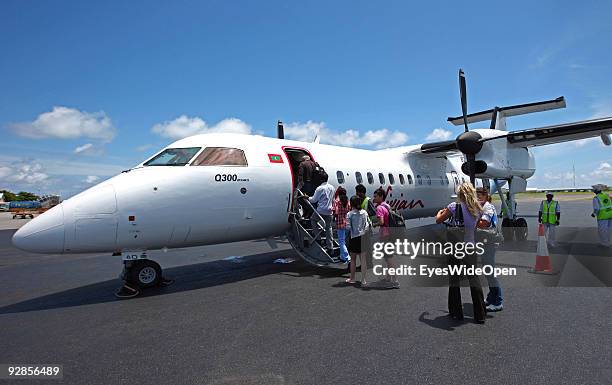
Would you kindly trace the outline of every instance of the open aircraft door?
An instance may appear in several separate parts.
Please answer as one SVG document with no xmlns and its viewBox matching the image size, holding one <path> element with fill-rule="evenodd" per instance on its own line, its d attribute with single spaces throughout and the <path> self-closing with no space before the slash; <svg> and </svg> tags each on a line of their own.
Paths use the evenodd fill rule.
<svg viewBox="0 0 612 385">
<path fill-rule="evenodd" d="M 298 188 L 298 171 L 299 165 L 304 155 L 308 155 L 314 162 L 316 160 L 309 151 L 303 148 L 289 147 L 283 147 L 283 150 L 289 162 L 292 178 L 292 192 L 291 201 L 288 207 L 289 214 L 290 228 L 287 233 L 287 238 L 289 242 L 302 259 L 313 265 L 320 266 L 346 268 L 341 262 L 339 258 L 339 246 L 336 240 L 332 240 L 333 247 L 331 251 L 322 246 L 326 244 L 325 233 L 322 219 L 300 190 Z"/>
</svg>

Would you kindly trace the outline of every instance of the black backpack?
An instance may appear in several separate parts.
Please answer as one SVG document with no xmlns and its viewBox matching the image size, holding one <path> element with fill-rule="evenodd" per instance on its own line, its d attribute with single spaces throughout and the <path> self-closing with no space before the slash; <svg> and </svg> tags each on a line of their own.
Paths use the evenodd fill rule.
<svg viewBox="0 0 612 385">
<path fill-rule="evenodd" d="M 389 215 L 388 217 L 389 223 L 389 227 L 405 227 L 405 222 L 403 216 L 398 212 L 392 209 L 391 208 L 385 201 L 384 203 L 383 203 L 388 211 Z"/>
<path fill-rule="evenodd" d="M 311 182 L 315 187 L 320 185 L 322 182 L 322 175 L 326 173 L 325 172 L 324 168 L 320 166 L 317 162 L 314 162 L 314 167 L 312 173 Z"/>
</svg>

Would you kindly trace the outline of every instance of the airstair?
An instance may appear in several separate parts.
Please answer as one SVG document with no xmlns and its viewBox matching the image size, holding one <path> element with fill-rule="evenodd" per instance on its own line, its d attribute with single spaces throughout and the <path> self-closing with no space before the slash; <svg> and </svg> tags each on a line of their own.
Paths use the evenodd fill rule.
<svg viewBox="0 0 612 385">
<path fill-rule="evenodd" d="M 346 264 L 343 264 L 339 256 L 340 254 L 339 245 L 336 239 L 332 239 L 333 248 L 330 250 L 326 250 L 326 238 L 323 218 L 318 214 L 312 204 L 308 201 L 308 197 L 302 193 L 299 189 L 295 189 L 293 204 L 290 214 L 291 227 L 287 234 L 287 239 L 299 255 L 307 262 L 313 265 L 318 266 L 338 268 L 346 268 Z"/>
</svg>

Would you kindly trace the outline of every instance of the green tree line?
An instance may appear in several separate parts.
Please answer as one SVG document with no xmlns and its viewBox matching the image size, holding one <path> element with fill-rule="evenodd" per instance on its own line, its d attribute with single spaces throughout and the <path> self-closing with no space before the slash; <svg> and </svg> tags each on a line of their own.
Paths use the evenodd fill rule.
<svg viewBox="0 0 612 385">
<path fill-rule="evenodd" d="M 39 196 L 29 192 L 22 191 L 16 194 L 7 190 L 0 190 L 0 194 L 3 194 L 4 198 L 4 201 L 8 202 L 13 201 L 34 201 L 39 199 Z"/>
</svg>

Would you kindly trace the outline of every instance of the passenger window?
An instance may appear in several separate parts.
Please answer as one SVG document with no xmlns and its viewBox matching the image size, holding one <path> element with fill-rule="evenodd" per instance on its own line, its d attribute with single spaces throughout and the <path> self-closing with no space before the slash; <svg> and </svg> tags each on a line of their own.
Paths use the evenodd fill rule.
<svg viewBox="0 0 612 385">
<path fill-rule="evenodd" d="M 422 179 L 420 175 L 418 175 L 416 176 L 417 182 L 419 185 L 422 185 Z"/>
<path fill-rule="evenodd" d="M 356 180 L 358 184 L 362 184 L 363 180 L 362 178 L 362 174 L 360 172 L 356 172 L 355 174 Z"/>
<path fill-rule="evenodd" d="M 385 183 L 385 179 L 383 173 L 379 173 L 379 180 L 380 184 L 384 185 Z"/>
<path fill-rule="evenodd" d="M 426 176 L 427 180 L 427 184 L 429 185 L 433 184 L 432 183 L 430 176 Z"/>
<path fill-rule="evenodd" d="M 373 184 L 374 183 L 374 179 L 372 173 L 368 172 L 367 171 L 367 176 L 368 182 L 369 184 Z"/>
<path fill-rule="evenodd" d="M 407 176 L 408 182 L 408 184 L 413 184 L 413 180 L 411 175 L 409 173 Z"/>
<path fill-rule="evenodd" d="M 449 185 L 450 183 L 448 176 L 449 175 L 445 175 L 446 183 L 446 185 Z"/>
<path fill-rule="evenodd" d="M 403 174 L 399 174 L 400 185 L 401 183 L 402 185 L 405 184 L 405 179 Z"/>
<path fill-rule="evenodd" d="M 144 166 L 185 166 L 202 147 L 193 147 L 191 148 L 172 148 L 166 149 L 145 163 L 144 162 Z"/>
<path fill-rule="evenodd" d="M 389 182 L 392 186 L 395 182 L 394 177 L 390 172 L 388 175 L 389 178 Z"/>
<path fill-rule="evenodd" d="M 207 147 L 200 153 L 192 164 L 192 166 L 236 166 L 247 167 L 247 161 L 243 150 L 235 148 L 215 147 Z"/>
<path fill-rule="evenodd" d="M 345 180 L 344 177 L 344 173 L 341 171 L 337 171 L 337 180 L 339 184 L 343 184 Z"/>
</svg>

